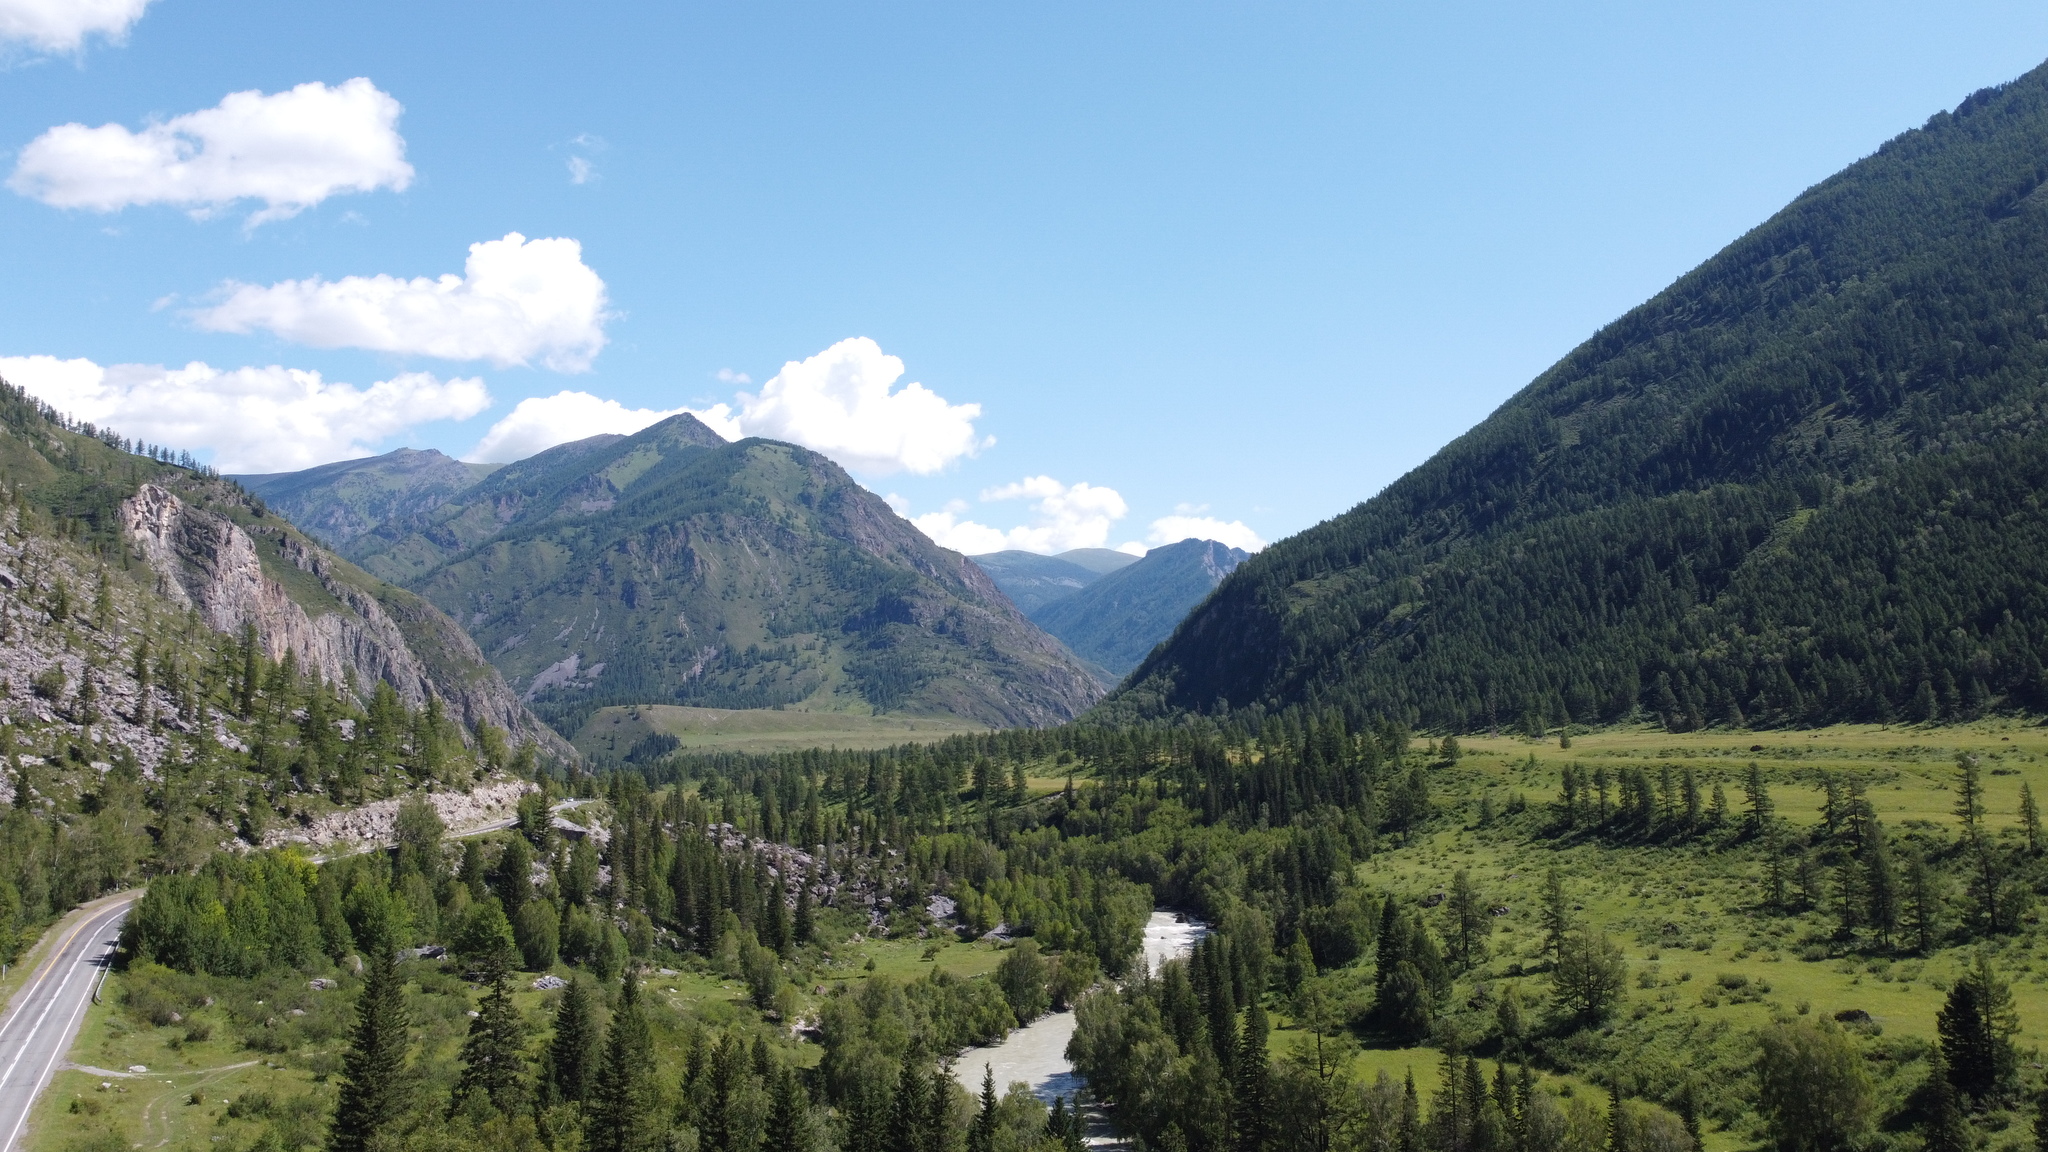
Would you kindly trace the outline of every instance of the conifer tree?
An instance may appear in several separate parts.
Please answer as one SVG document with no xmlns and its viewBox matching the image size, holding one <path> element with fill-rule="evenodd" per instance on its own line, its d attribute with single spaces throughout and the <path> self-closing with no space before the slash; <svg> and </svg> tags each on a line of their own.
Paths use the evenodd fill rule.
<svg viewBox="0 0 2048 1152">
<path fill-rule="evenodd" d="M 366 979 L 358 1006 L 358 1024 L 343 1062 L 343 1078 L 327 1144 L 327 1152 L 361 1152 L 378 1147 L 390 1136 L 389 1128 L 405 1111 L 410 1085 L 406 1061 L 409 1020 L 403 998 L 403 986 L 391 947 L 371 948 Z"/>
<path fill-rule="evenodd" d="M 807 867 L 798 895 L 792 929 L 794 941 L 800 945 L 810 943 L 814 933 L 814 915 L 811 892 L 816 880 L 815 866 Z"/>
<path fill-rule="evenodd" d="M 775 1077 L 770 1109 L 764 1141 L 764 1149 L 773 1149 L 779 1152 L 811 1152 L 813 1145 L 809 1115 L 810 1101 L 796 1073 L 784 1068 Z"/>
<path fill-rule="evenodd" d="M 1267 1055 L 1268 1021 L 1259 998 L 1254 996 L 1244 1015 L 1235 1064 L 1236 1074 L 1232 1094 L 1232 1123 L 1235 1152 L 1263 1152 L 1268 1143 L 1272 1096 Z"/>
<path fill-rule="evenodd" d="M 888 1131 L 889 1148 L 917 1152 L 928 1147 L 926 1133 L 930 1112 L 926 1081 L 923 1071 L 924 1058 L 918 1046 L 914 1045 L 905 1055 L 900 1066 Z"/>
<path fill-rule="evenodd" d="M 1930 1055 L 1928 1080 L 1924 1094 L 1927 1101 L 1923 1133 L 1923 1152 L 1970 1152 L 1973 1144 L 1965 1115 L 1947 1062 L 1937 1047 Z"/>
<path fill-rule="evenodd" d="M 1571 904 L 1564 888 L 1561 872 L 1555 865 L 1547 871 L 1544 883 L 1541 925 L 1545 940 L 1545 950 L 1555 959 L 1572 928 Z"/>
<path fill-rule="evenodd" d="M 1900 923 L 1900 898 L 1899 887 L 1891 865 L 1883 830 L 1874 817 L 1865 819 L 1862 886 L 1867 906 L 1867 925 L 1877 936 L 1881 946 L 1889 950 Z"/>
<path fill-rule="evenodd" d="M 1745 783 L 1745 797 L 1749 811 L 1746 830 L 1750 836 L 1762 836 L 1773 817 L 1774 808 L 1761 767 L 1753 761 L 1748 765 Z"/>
<path fill-rule="evenodd" d="M 651 1152 L 658 1139 L 651 1032 L 639 1004 L 637 975 L 628 971 L 617 1010 L 606 1033 L 603 1060 L 597 1072 L 586 1114 L 586 1148 L 591 1152 Z"/>
<path fill-rule="evenodd" d="M 1905 926 L 1916 952 L 1930 952 L 1938 941 L 1940 900 L 1932 873 L 1921 855 L 1916 850 L 1907 856 L 1904 881 Z"/>
<path fill-rule="evenodd" d="M 984 1079 L 980 1094 L 978 1111 L 969 1131 L 967 1145 L 968 1152 L 994 1152 L 997 1129 L 997 1100 L 991 1066 L 984 1064 Z"/>
<path fill-rule="evenodd" d="M 595 1077 L 599 1037 L 594 999 L 589 982 L 576 976 L 565 990 L 554 1016 L 554 1035 L 548 1050 L 548 1075 L 553 1098 L 565 1102 L 585 1100 Z"/>
<path fill-rule="evenodd" d="M 2022 782 L 2021 788 L 2019 814 L 2022 828 L 2026 839 L 2027 851 L 2030 856 L 2038 856 L 2040 852 L 2040 843 L 2042 831 L 2040 813 L 2029 783 Z"/>
<path fill-rule="evenodd" d="M 490 988 L 480 1003 L 459 1057 L 463 1068 L 454 1095 L 454 1105 L 458 1107 L 468 1099 L 480 1095 L 501 1113 L 515 1115 L 525 1095 L 527 1073 L 524 1052 L 525 1028 L 511 997 L 509 974 L 501 954 L 492 958 L 484 975 Z"/>
</svg>

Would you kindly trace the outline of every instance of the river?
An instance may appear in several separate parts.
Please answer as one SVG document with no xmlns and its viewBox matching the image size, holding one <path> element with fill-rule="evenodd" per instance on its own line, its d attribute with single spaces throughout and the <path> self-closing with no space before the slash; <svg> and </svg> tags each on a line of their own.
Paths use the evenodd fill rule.
<svg viewBox="0 0 2048 1152">
<path fill-rule="evenodd" d="M 999 1094 L 1013 1082 L 1023 1082 L 1048 1105 L 1056 1097 L 1077 1097 L 1086 1086 L 1064 1054 L 1076 1027 L 1073 1011 L 1050 1013 L 1027 1026 L 1012 1031 L 1004 1040 L 992 1046 L 971 1048 L 962 1053 L 953 1065 L 953 1076 L 972 1093 L 979 1094 L 985 1065 L 992 1070 Z M 1143 935 L 1143 954 L 1149 971 L 1156 971 L 1165 960 L 1186 956 L 1208 928 L 1157 909 L 1150 916 Z M 1106 1143 L 1108 1128 L 1099 1113 L 1089 1110 L 1090 1145 Z"/>
</svg>

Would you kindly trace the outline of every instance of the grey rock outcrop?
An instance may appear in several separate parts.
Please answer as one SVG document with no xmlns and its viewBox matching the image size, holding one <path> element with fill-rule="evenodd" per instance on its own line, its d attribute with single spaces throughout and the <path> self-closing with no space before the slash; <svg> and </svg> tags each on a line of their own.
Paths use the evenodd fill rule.
<svg viewBox="0 0 2048 1152">
<path fill-rule="evenodd" d="M 147 483 L 120 506 L 123 530 L 156 574 L 158 592 L 177 605 L 193 609 L 210 629 L 228 634 L 252 625 L 267 657 L 281 659 L 290 652 L 301 669 L 334 683 L 355 683 L 365 693 L 379 681 L 388 682 L 405 703 L 416 708 L 435 695 L 468 727 L 487 721 L 521 737 L 533 737 L 558 754 L 568 751 L 560 738 L 529 713 L 465 633 L 432 606 L 395 588 L 374 595 L 372 579 L 349 580 L 340 561 L 292 532 L 261 528 L 262 540 L 226 516 L 188 503 L 166 488 Z"/>
</svg>

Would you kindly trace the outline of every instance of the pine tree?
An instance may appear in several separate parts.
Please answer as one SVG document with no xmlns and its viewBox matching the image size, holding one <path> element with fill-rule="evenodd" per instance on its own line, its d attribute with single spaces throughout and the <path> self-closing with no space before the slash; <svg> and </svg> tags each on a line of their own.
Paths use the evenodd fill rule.
<svg viewBox="0 0 2048 1152">
<path fill-rule="evenodd" d="M 1936 1020 L 1941 1052 L 1947 1064 L 1949 1082 L 1977 1108 L 1985 1108 L 2007 1100 L 2017 1088 L 2018 1056 L 2011 1037 L 2018 1031 L 2010 989 L 1991 967 L 1988 957 L 1980 954 L 1972 970 L 1954 984 Z"/>
<path fill-rule="evenodd" d="M 558 1005 L 554 1020 L 554 1035 L 548 1051 L 548 1075 L 553 1099 L 566 1102 L 582 1101 L 586 1096 L 594 1079 L 599 1039 L 595 1007 L 589 982 L 579 977 L 572 980 Z"/>
<path fill-rule="evenodd" d="M 796 1073 L 792 1070 L 783 1069 L 775 1077 L 770 1110 L 764 1141 L 764 1149 L 772 1149 L 778 1152 L 810 1152 L 813 1146 L 809 1114 L 810 1102 Z"/>
<path fill-rule="evenodd" d="M 1876 935 L 1881 946 L 1889 950 L 1900 923 L 1900 896 L 1898 883 L 1892 869 L 1883 830 L 1873 816 L 1865 820 L 1862 885 L 1867 906 L 1867 925 Z"/>
<path fill-rule="evenodd" d="M 651 1032 L 639 1004 L 637 977 L 629 971 L 622 990 L 620 1005 L 606 1033 L 603 1059 L 594 1083 L 586 1116 L 586 1148 L 591 1152 L 647 1152 L 656 1146 L 658 1136 Z"/>
<path fill-rule="evenodd" d="M 816 867 L 807 867 L 798 896 L 794 915 L 793 938 L 798 945 L 810 943 L 814 933 L 814 916 L 811 891 L 816 882 Z"/>
<path fill-rule="evenodd" d="M 382 1145 L 390 1126 L 405 1112 L 410 1084 L 406 1061 L 409 1021 L 403 998 L 403 987 L 392 948 L 371 948 L 366 979 L 358 1006 L 358 1024 L 343 1062 L 343 1078 L 327 1145 L 328 1152 L 362 1152 Z"/>
<path fill-rule="evenodd" d="M 2027 845 L 2027 851 L 2030 856 L 2038 856 L 2040 852 L 2040 843 L 2042 831 L 2040 813 L 2029 783 L 2022 782 L 2021 788 L 2019 814 Z"/>
<path fill-rule="evenodd" d="M 1773 817 L 1774 807 L 1768 792 L 1768 788 L 1760 766 L 1753 761 L 1748 765 L 1745 783 L 1745 796 L 1749 811 L 1746 830 L 1750 836 L 1761 836 Z"/>
<path fill-rule="evenodd" d="M 1239 1041 L 1232 1097 L 1234 1142 L 1235 1152 L 1262 1152 L 1267 1147 L 1272 1100 L 1267 1054 L 1268 1022 L 1258 997 L 1254 996 L 1245 1013 Z"/>
<path fill-rule="evenodd" d="M 930 1112 L 926 1081 L 923 1071 L 924 1057 L 914 1044 L 901 1062 L 888 1131 L 888 1147 L 906 1152 L 919 1152 L 929 1146 L 925 1134 Z"/>
<path fill-rule="evenodd" d="M 509 974 L 500 957 L 491 962 L 484 976 L 490 987 L 479 1006 L 460 1054 L 462 1070 L 452 1103 L 456 1108 L 472 1097 L 481 1095 L 502 1114 L 515 1115 L 526 1094 L 525 1027 L 512 1000 Z"/>
<path fill-rule="evenodd" d="M 1564 888 L 1560 870 L 1552 865 L 1545 877 L 1540 921 L 1545 941 L 1545 950 L 1555 959 L 1559 954 L 1564 941 L 1570 934 L 1572 927 L 1571 904 Z"/>
<path fill-rule="evenodd" d="M 1961 1103 L 1946 1061 L 1938 1047 L 1930 1056 L 1928 1079 L 1925 1092 L 1927 1102 L 1923 1134 L 1923 1152 L 1970 1152 L 1973 1143 Z"/>
<path fill-rule="evenodd" d="M 1449 903 L 1458 946 L 1458 960 L 1462 966 L 1469 969 L 1485 957 L 1484 937 L 1491 932 L 1492 922 L 1478 893 L 1471 883 L 1467 871 L 1460 869 L 1454 873 Z"/>
<path fill-rule="evenodd" d="M 1932 950 L 1938 941 L 1940 900 L 1932 873 L 1921 855 L 1916 850 L 1907 856 L 1904 882 L 1905 924 L 1916 952 L 1925 953 Z"/>
<path fill-rule="evenodd" d="M 967 1145 L 968 1152 L 994 1152 L 998 1118 L 997 1113 L 998 1100 L 996 1095 L 991 1067 L 985 1063 L 984 1079 L 980 1094 L 978 1111 L 969 1131 Z"/>
</svg>

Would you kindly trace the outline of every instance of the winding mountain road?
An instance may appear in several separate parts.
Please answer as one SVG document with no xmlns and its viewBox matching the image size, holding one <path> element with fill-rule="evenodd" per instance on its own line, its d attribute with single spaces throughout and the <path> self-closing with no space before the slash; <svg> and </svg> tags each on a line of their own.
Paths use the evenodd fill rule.
<svg viewBox="0 0 2048 1152">
<path fill-rule="evenodd" d="M 37 969 L 14 995 L 5 1016 L 0 1018 L 0 1152 L 14 1152 L 38 1095 L 62 1062 L 76 1036 L 87 1009 L 112 962 L 121 925 L 141 891 L 117 893 L 82 907 L 68 927 L 60 926 L 57 941 Z"/>
</svg>

